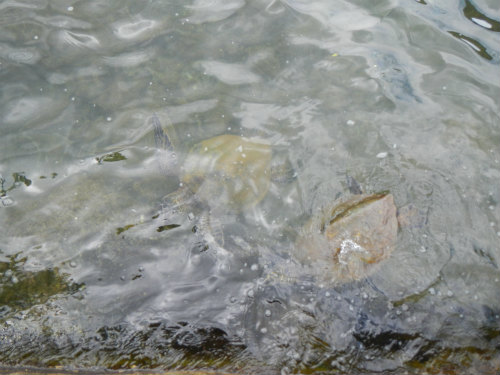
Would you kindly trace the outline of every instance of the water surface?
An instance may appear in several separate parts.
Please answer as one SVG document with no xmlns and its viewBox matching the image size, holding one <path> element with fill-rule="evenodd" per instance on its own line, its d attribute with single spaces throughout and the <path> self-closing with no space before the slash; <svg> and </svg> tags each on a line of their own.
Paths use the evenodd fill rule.
<svg viewBox="0 0 500 375">
<path fill-rule="evenodd" d="M 0 363 L 6 365 L 176 369 L 212 368 L 238 372 L 315 373 L 496 373 L 500 367 L 500 110 L 500 21 L 498 4 L 493 0 L 459 1 L 217 1 L 11 1 L 0 2 Z M 351 283 L 324 283 L 313 268 L 301 262 L 296 237 L 307 220 L 337 198 L 349 195 L 346 176 L 355 178 L 366 193 L 390 191 L 398 208 L 413 207 L 420 220 L 399 229 L 397 248 L 371 275 Z M 203 206 L 159 212 L 163 196 L 180 188 L 183 162 L 196 143 L 225 133 L 256 139 L 273 149 L 273 166 L 285 163 L 293 172 L 271 180 L 265 199 L 240 210 L 224 209 L 217 191 Z M 154 113 L 168 133 L 173 150 L 157 150 L 151 121 Z M 214 241 L 208 244 L 197 228 L 208 225 Z"/>
</svg>

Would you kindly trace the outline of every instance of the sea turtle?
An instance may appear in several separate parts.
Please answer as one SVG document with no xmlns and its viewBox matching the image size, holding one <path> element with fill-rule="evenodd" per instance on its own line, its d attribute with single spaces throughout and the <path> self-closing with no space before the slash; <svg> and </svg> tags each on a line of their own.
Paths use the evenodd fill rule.
<svg viewBox="0 0 500 375">
<path fill-rule="evenodd" d="M 393 195 L 388 192 L 369 194 L 363 193 L 354 179 L 348 176 L 348 184 L 351 195 L 345 198 L 336 199 L 318 214 L 312 217 L 300 231 L 294 252 L 295 257 L 302 263 L 312 265 L 314 273 L 324 280 L 340 283 L 361 279 L 375 271 L 378 263 L 387 258 L 395 249 L 399 225 L 414 224 L 423 220 L 413 206 L 406 206 L 399 210 L 395 206 Z"/>
<path fill-rule="evenodd" d="M 162 201 L 161 209 L 164 214 L 173 211 L 186 213 L 190 219 L 195 220 L 194 231 L 200 233 L 205 243 L 205 249 L 209 242 L 223 245 L 224 238 L 218 214 L 230 212 L 237 213 L 254 206 L 266 196 L 272 181 L 276 180 L 283 181 L 284 175 L 291 176 L 291 167 L 271 163 L 272 155 L 271 145 L 261 140 L 245 138 L 241 136 L 230 134 L 222 134 L 202 141 L 194 145 L 189 151 L 179 170 L 180 185 L 178 189 L 165 196 Z M 157 116 L 153 115 L 152 121 L 157 149 L 173 153 L 173 147 L 168 135 L 164 130 Z M 162 160 L 162 168 L 165 172 L 168 168 Z"/>
</svg>

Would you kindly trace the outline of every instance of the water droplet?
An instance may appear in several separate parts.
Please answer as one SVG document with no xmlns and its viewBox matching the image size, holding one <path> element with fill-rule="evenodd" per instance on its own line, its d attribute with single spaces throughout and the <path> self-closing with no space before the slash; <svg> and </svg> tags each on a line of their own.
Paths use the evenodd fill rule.
<svg viewBox="0 0 500 375">
<path fill-rule="evenodd" d="M 429 290 L 429 292 L 431 295 L 435 295 L 436 293 L 434 288 L 432 286 Z"/>
<path fill-rule="evenodd" d="M 19 281 L 17 277 L 16 276 L 12 276 L 11 281 L 13 284 L 17 284 Z"/>
<path fill-rule="evenodd" d="M 448 297 L 452 297 L 454 294 L 450 289 L 449 291 L 448 289 L 447 294 Z"/>
<path fill-rule="evenodd" d="M 326 297 L 330 297 L 330 292 L 326 292 L 325 295 Z"/>
<path fill-rule="evenodd" d="M 75 268 L 77 265 L 75 261 L 70 261 L 69 265 L 71 266 L 69 267 Z"/>
<path fill-rule="evenodd" d="M 107 117 L 106 120 L 107 121 L 109 122 L 112 121 L 112 117 Z"/>
<path fill-rule="evenodd" d="M 270 317 L 272 313 L 271 312 L 268 308 L 266 311 L 265 309 L 265 315 L 266 317 Z"/>
<path fill-rule="evenodd" d="M 125 280 L 125 276 L 121 275 L 123 276 L 120 276 L 120 280 L 124 281 Z"/>
<path fill-rule="evenodd" d="M 73 6 L 69 6 L 68 5 L 67 10 L 70 12 L 74 10 L 74 7 Z"/>
<path fill-rule="evenodd" d="M 252 264 L 251 269 L 253 271 L 257 271 L 259 268 L 257 264 Z"/>
<path fill-rule="evenodd" d="M 266 329 L 265 327 L 261 329 L 260 332 L 264 334 L 267 333 L 267 327 Z"/>
<path fill-rule="evenodd" d="M 385 158 L 389 155 L 388 154 L 387 152 L 381 152 L 377 154 L 376 157 L 380 159 Z"/>
<path fill-rule="evenodd" d="M 139 272 L 143 272 L 144 271 L 144 267 L 142 266 L 141 265 L 138 269 Z"/>
<path fill-rule="evenodd" d="M 247 295 L 248 297 L 253 298 L 255 294 L 253 289 L 249 289 L 251 290 L 248 290 Z"/>
<path fill-rule="evenodd" d="M 351 126 L 355 125 L 355 121 L 354 121 L 350 119 L 351 120 L 347 120 L 347 125 Z"/>
</svg>

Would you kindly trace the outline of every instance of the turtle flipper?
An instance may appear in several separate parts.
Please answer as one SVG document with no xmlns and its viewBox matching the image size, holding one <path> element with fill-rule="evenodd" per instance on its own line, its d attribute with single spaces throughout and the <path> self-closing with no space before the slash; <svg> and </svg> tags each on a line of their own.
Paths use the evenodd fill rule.
<svg viewBox="0 0 500 375">
<path fill-rule="evenodd" d="M 152 124 L 154 132 L 155 145 L 157 150 L 158 155 L 158 162 L 161 173 L 167 177 L 172 176 L 178 176 L 177 160 L 175 152 L 174 147 L 167 133 L 162 126 L 159 118 L 155 112 L 152 117 Z M 171 126 L 168 127 L 170 130 Z"/>
<path fill-rule="evenodd" d="M 351 194 L 358 195 L 363 194 L 363 192 L 360 185 L 359 184 L 356 179 L 348 174 L 346 174 L 347 185 L 349 190 Z"/>
<path fill-rule="evenodd" d="M 152 117 L 152 123 L 154 131 L 154 136 L 156 148 L 171 151 L 173 151 L 173 147 L 171 142 L 168 136 L 164 131 L 162 127 L 159 119 L 155 112 Z"/>
<path fill-rule="evenodd" d="M 205 251 L 211 248 L 216 247 L 223 247 L 224 243 L 224 238 L 223 227 L 221 221 L 211 214 L 211 213 L 207 211 L 200 214 L 196 224 L 193 228 L 193 232 L 195 232 L 200 238 L 197 244 L 201 251 Z"/>
</svg>

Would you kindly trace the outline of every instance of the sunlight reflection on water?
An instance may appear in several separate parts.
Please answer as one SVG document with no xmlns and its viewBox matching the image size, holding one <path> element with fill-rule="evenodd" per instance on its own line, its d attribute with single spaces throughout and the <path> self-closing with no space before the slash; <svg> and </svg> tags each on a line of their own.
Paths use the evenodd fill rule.
<svg viewBox="0 0 500 375">
<path fill-rule="evenodd" d="M 182 369 L 208 368 L 248 372 L 255 368 L 286 372 L 337 371 L 355 373 L 384 371 L 493 373 L 498 370 L 500 295 L 500 226 L 499 34 L 498 5 L 484 0 L 458 2 L 386 1 L 366 4 L 356 1 L 212 1 L 191 2 L 79 1 L 11 1 L 0 4 L 0 361 L 4 365 Z M 324 282 L 296 240 L 307 221 L 350 193 L 347 175 L 356 179 L 364 193 L 390 192 L 401 217 L 395 250 L 370 273 L 351 282 Z M 268 144 L 272 157 L 267 169 L 234 157 L 234 163 L 249 163 L 243 179 L 227 163 L 217 170 L 210 159 L 212 176 L 189 179 L 196 169 L 185 160 L 196 160 L 196 144 L 211 146 L 227 134 Z M 268 182 L 260 199 L 235 210 L 234 190 L 263 188 L 254 182 L 263 177 Z M 156 150 L 151 120 L 155 113 L 173 149 Z M 223 155 L 244 154 L 237 144 Z M 174 154 L 176 164 L 157 160 Z"/>
</svg>

